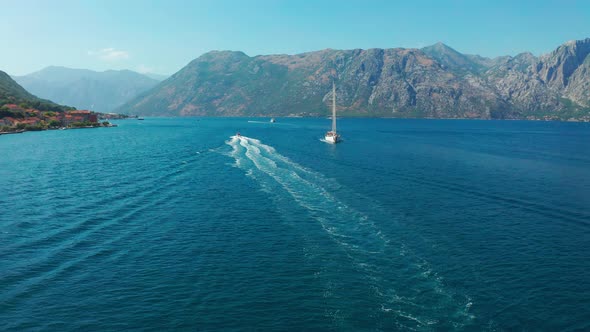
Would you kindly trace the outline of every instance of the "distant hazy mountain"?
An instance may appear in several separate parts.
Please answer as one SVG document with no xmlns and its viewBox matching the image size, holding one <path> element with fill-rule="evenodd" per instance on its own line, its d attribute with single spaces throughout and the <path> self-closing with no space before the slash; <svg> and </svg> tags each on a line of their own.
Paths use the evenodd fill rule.
<svg viewBox="0 0 590 332">
<path fill-rule="evenodd" d="M 537 58 L 529 53 L 491 59 L 475 55 L 464 55 L 441 43 L 421 49 L 326 50 L 294 55 L 269 55 L 250 57 L 241 52 L 221 51 L 209 52 L 194 60 L 171 77 L 120 107 L 119 112 L 144 115 L 186 116 L 193 115 L 206 116 L 311 115 L 327 115 L 331 98 L 331 81 L 336 80 L 339 113 L 348 116 L 376 116 L 454 118 L 558 118 L 563 119 L 587 117 L 590 112 L 590 56 L 590 39 L 565 43 L 551 53 Z"/>
<path fill-rule="evenodd" d="M 39 98 L 33 95 L 27 91 L 9 76 L 6 72 L 0 71 L 0 109 L 7 104 L 15 104 L 19 105 L 23 104 L 28 107 L 46 111 L 61 111 L 71 109 L 70 107 L 58 105 L 50 101 Z"/>
<path fill-rule="evenodd" d="M 100 112 L 109 112 L 141 93 L 155 86 L 159 81 L 141 74 L 127 70 L 116 71 L 112 70 L 101 72 L 82 69 L 75 69 L 52 66 L 28 75 L 13 77 L 17 82 L 30 92 L 40 97 L 49 99 L 58 103 L 71 105 L 81 109 L 88 109 Z"/>
<path fill-rule="evenodd" d="M 158 81 L 162 81 L 168 78 L 169 77 L 168 75 L 164 75 L 152 73 L 141 73 L 144 75 L 148 77 Z"/>
</svg>

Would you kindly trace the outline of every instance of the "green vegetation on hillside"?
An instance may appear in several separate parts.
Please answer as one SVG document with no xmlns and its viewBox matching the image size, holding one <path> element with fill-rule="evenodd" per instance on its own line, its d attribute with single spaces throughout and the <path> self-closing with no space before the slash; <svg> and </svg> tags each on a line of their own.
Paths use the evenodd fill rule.
<svg viewBox="0 0 590 332">
<path fill-rule="evenodd" d="M 61 112 L 69 110 L 75 110 L 74 107 L 59 105 L 47 100 L 41 99 L 31 94 L 15 82 L 9 75 L 2 71 L 0 71 L 0 111 L 5 112 L 9 110 L 4 105 L 14 104 L 18 105 L 21 109 L 35 109 L 40 111 L 53 112 Z M 12 115 L 4 115 L 8 117 Z"/>
</svg>

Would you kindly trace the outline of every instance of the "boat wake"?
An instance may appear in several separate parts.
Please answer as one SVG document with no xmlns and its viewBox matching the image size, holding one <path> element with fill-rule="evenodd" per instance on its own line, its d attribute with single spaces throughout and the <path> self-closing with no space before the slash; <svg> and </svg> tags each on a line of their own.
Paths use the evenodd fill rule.
<svg viewBox="0 0 590 332">
<path fill-rule="evenodd" d="M 328 141 L 324 138 L 320 138 L 319 141 L 329 144 L 334 145 L 334 143 Z M 340 142 L 344 142 L 344 140 L 340 138 L 339 140 Z"/>
<path fill-rule="evenodd" d="M 335 241 L 341 245 L 356 250 L 375 252 L 383 250 L 383 246 L 387 241 L 375 226 L 368 221 L 368 216 L 351 208 L 338 199 L 325 188 L 317 183 L 326 181 L 322 176 L 299 165 L 279 154 L 270 146 L 263 144 L 258 140 L 242 136 L 232 136 L 232 140 L 227 143 L 233 148 L 231 155 L 235 158 L 237 166 L 245 170 L 248 175 L 256 178 L 267 191 L 277 185 L 288 192 L 297 203 L 308 211 L 317 220 L 327 232 L 335 236 Z M 363 223 L 367 227 L 361 228 L 351 228 L 347 220 L 351 218 Z M 365 244 L 353 243 L 359 238 L 364 238 Z"/>
<path fill-rule="evenodd" d="M 345 254 L 356 272 L 361 275 L 365 287 L 364 294 L 369 293 L 377 299 L 370 304 L 375 305 L 374 314 L 386 320 L 394 320 L 396 325 L 403 329 L 421 329 L 434 327 L 438 324 L 452 324 L 457 327 L 464 326 L 470 323 L 474 317 L 469 311 L 471 304 L 469 297 L 459 295 L 446 288 L 442 279 L 427 262 L 416 254 L 397 238 L 386 236 L 371 217 L 382 213 L 381 217 L 388 215 L 374 203 L 363 201 L 364 209 L 360 210 L 351 206 L 337 197 L 338 192 L 343 193 L 348 189 L 314 171 L 308 169 L 280 154 L 272 147 L 252 138 L 241 136 L 233 136 L 226 142 L 232 149 L 229 154 L 235 161 L 235 165 L 260 184 L 263 190 L 276 197 L 286 192 L 291 199 L 304 209 L 311 219 L 317 221 L 320 226 Z M 342 294 L 334 294 L 334 283 L 339 282 L 332 277 L 327 282 L 325 297 L 341 298 Z"/>
<path fill-rule="evenodd" d="M 254 124 L 263 124 L 274 125 L 280 125 L 282 126 L 286 125 L 291 126 L 294 124 L 282 122 L 261 121 L 255 120 L 249 120 L 246 122 Z"/>
<path fill-rule="evenodd" d="M 267 124 L 272 123 L 269 121 L 261 121 L 249 120 L 246 122 L 251 123 Z"/>
</svg>

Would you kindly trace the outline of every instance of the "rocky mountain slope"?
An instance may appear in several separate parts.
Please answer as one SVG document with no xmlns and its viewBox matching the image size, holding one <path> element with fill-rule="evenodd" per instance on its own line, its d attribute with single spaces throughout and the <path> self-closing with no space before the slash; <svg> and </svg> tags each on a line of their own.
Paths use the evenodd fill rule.
<svg viewBox="0 0 590 332">
<path fill-rule="evenodd" d="M 528 53 L 491 59 L 474 55 L 464 55 L 441 43 L 421 49 L 413 49 L 325 50 L 294 55 L 267 55 L 250 57 L 241 52 L 221 51 L 209 52 L 194 60 L 171 77 L 120 107 L 117 112 L 144 115 L 187 116 L 322 116 L 328 114 L 331 97 L 331 81 L 337 84 L 337 102 L 340 115 L 348 116 L 428 117 L 437 118 L 521 118 L 582 119 L 589 115 L 590 38 L 564 44 L 549 54 L 538 57 Z"/>
<path fill-rule="evenodd" d="M 82 69 L 75 69 L 52 66 L 28 75 L 12 77 L 32 94 L 64 104 L 73 105 L 80 109 L 88 109 L 100 112 L 109 112 L 141 93 L 155 86 L 160 81 L 141 74 L 127 70 L 116 71 L 112 70 L 101 72 Z"/>
</svg>

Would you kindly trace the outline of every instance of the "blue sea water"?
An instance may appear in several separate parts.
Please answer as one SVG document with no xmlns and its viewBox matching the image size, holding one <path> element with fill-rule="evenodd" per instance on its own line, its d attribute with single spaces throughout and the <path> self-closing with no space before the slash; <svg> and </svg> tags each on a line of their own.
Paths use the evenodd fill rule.
<svg viewBox="0 0 590 332">
<path fill-rule="evenodd" d="M 344 119 L 338 123 L 345 142 L 334 146 L 320 141 L 330 124 L 328 119 L 279 119 L 274 125 L 262 119 L 148 118 L 144 121 L 122 120 L 117 128 L 36 132 L 0 136 L 0 330 L 100 331 L 117 330 L 308 330 L 527 331 L 590 330 L 590 123 L 441 120 Z"/>
</svg>

